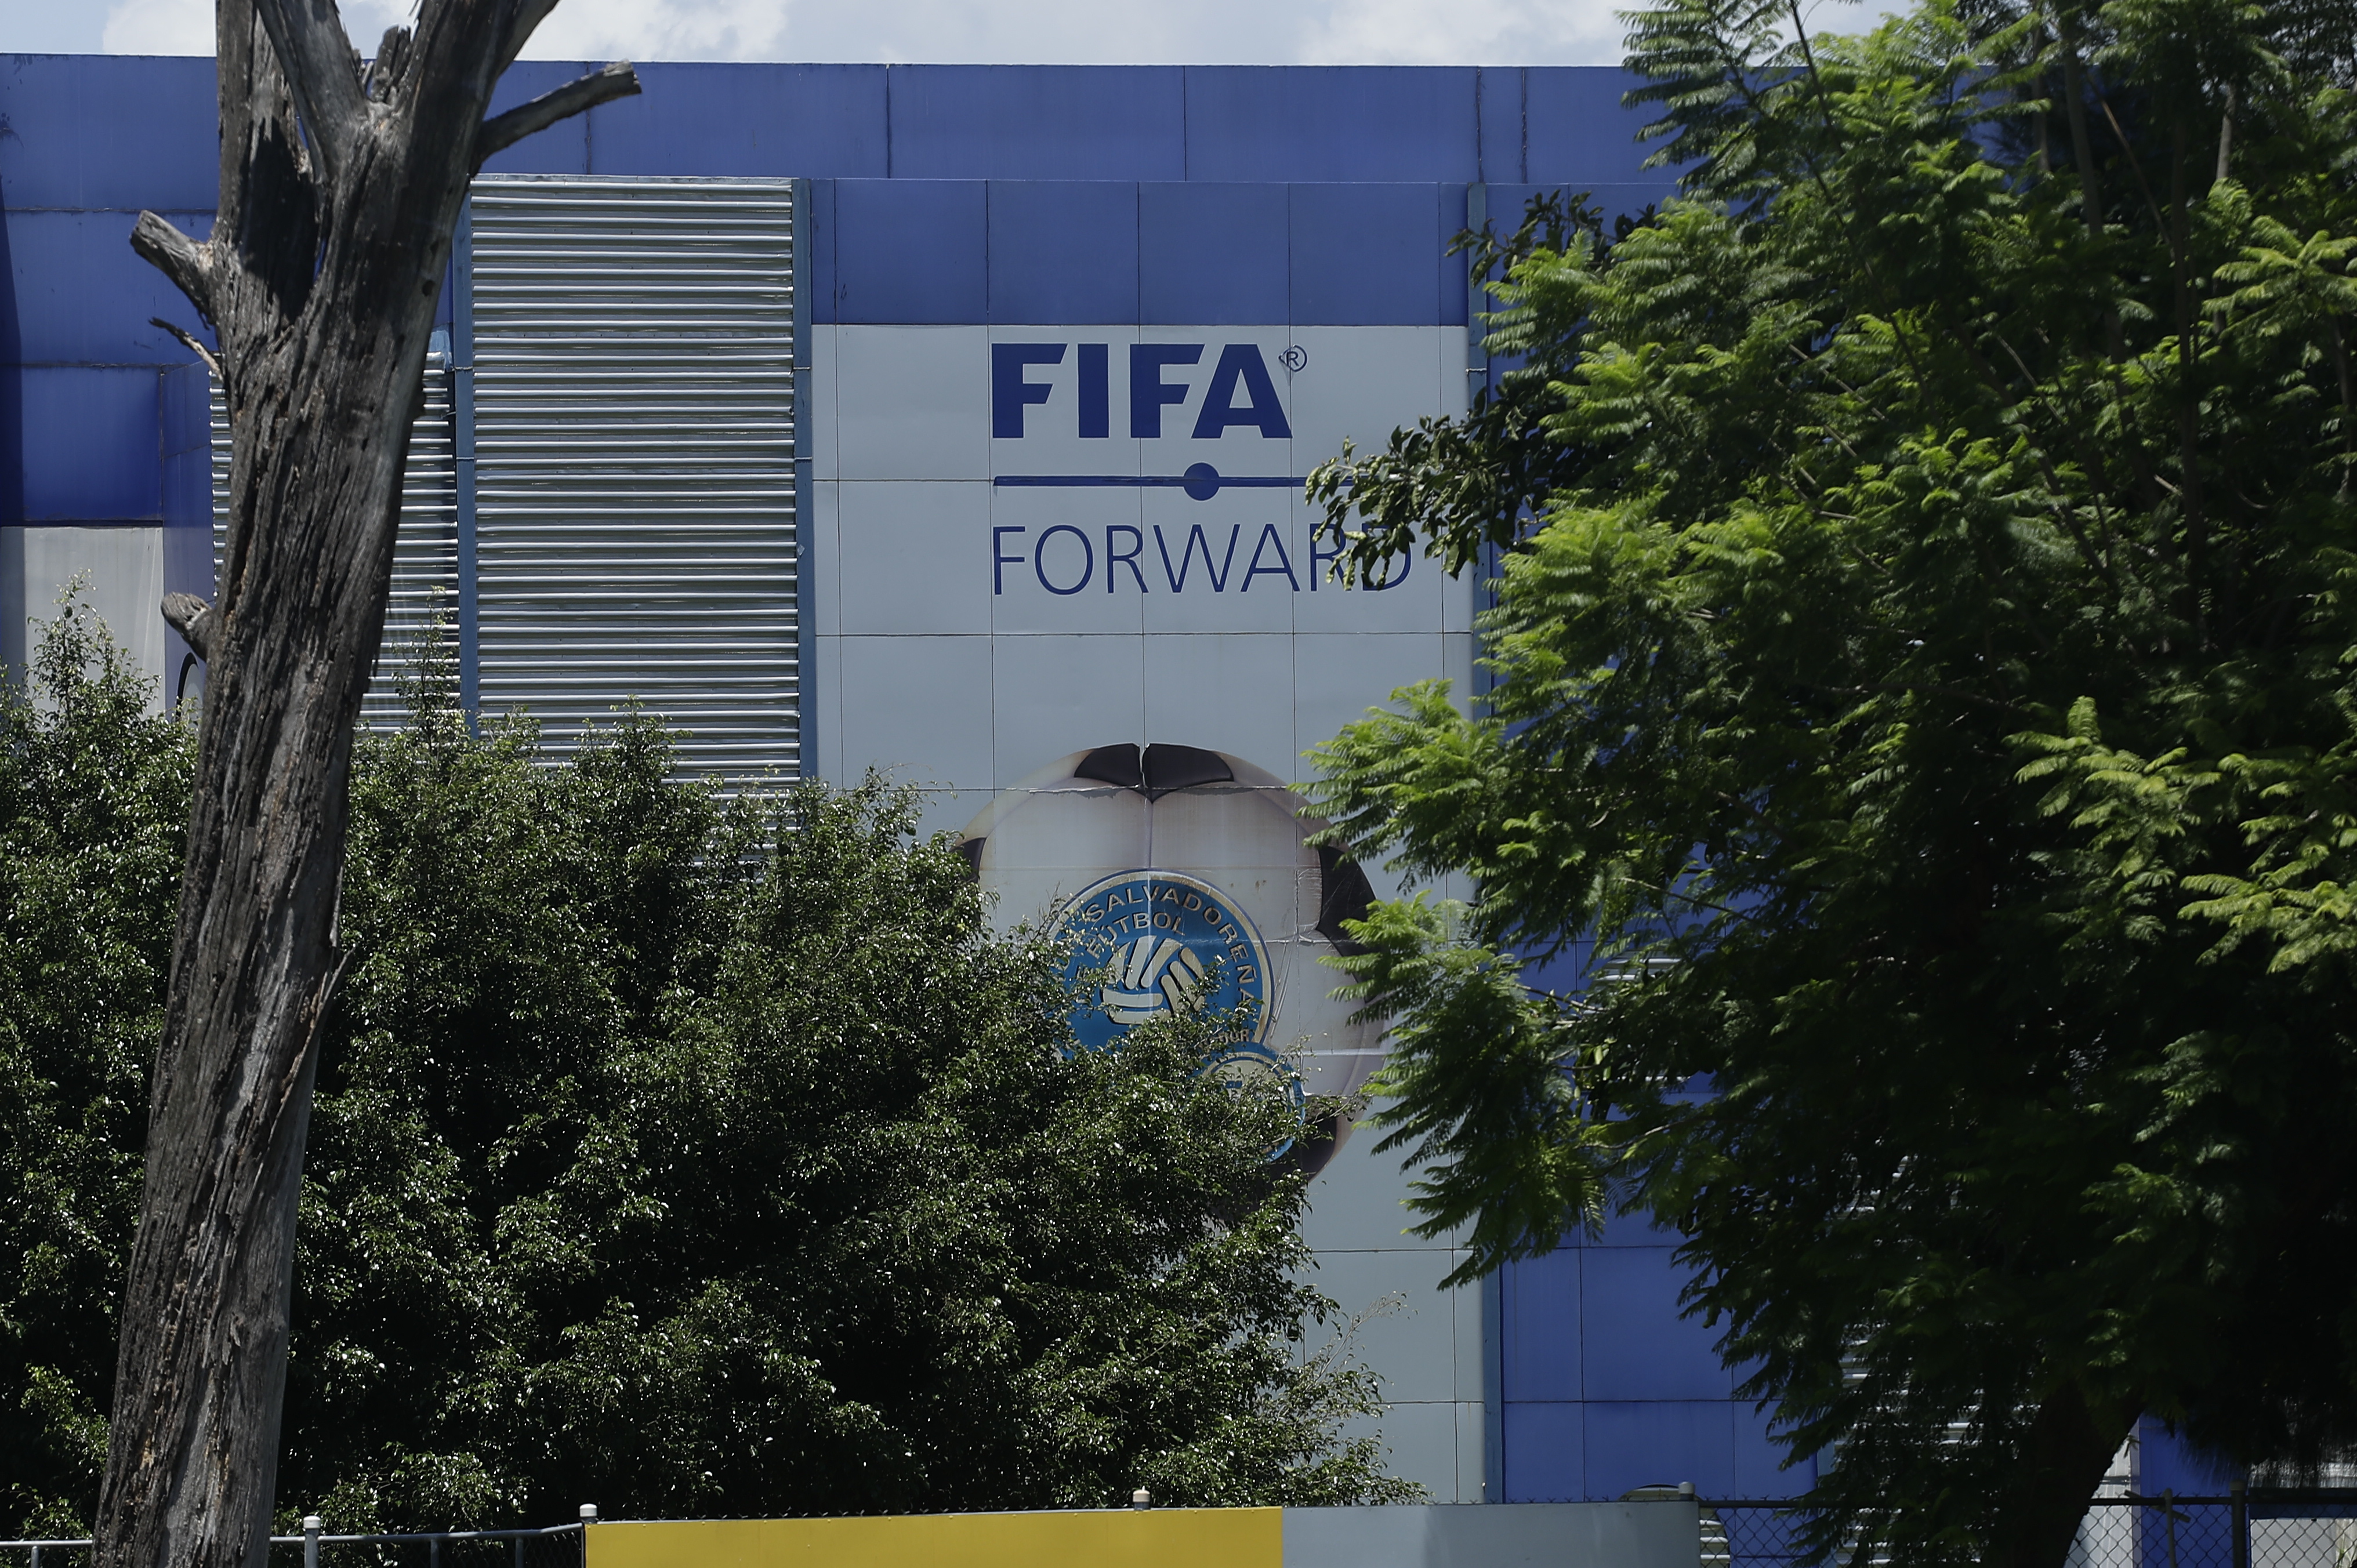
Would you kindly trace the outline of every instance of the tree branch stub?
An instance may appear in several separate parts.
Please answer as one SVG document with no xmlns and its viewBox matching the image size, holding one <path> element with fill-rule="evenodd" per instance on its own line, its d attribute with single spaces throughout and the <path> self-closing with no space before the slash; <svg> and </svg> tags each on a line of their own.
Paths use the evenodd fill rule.
<svg viewBox="0 0 2357 1568">
<path fill-rule="evenodd" d="M 363 94 L 371 102 L 387 102 L 408 66 L 413 48 L 413 36 L 407 27 L 396 26 L 385 29 L 376 55 L 368 64 L 363 78 Z"/>
<path fill-rule="evenodd" d="M 499 152 L 531 134 L 600 103 L 639 94 L 641 90 L 631 63 L 619 60 L 484 122 L 478 134 L 473 163 L 476 170 Z"/>
<path fill-rule="evenodd" d="M 197 355 L 205 365 L 210 374 L 218 381 L 226 380 L 220 360 L 203 342 L 186 329 L 162 317 L 150 317 L 150 324 L 168 333 Z"/>
<path fill-rule="evenodd" d="M 134 252 L 160 270 L 183 294 L 209 324 L 215 320 L 212 256 L 210 245 L 196 241 L 156 214 L 144 209 L 139 215 L 130 237 Z"/>
<path fill-rule="evenodd" d="M 210 662 L 213 649 L 213 633 L 218 624 L 210 603 L 193 595 L 175 591 L 165 596 L 160 606 L 163 618 L 183 639 L 200 660 Z"/>
</svg>

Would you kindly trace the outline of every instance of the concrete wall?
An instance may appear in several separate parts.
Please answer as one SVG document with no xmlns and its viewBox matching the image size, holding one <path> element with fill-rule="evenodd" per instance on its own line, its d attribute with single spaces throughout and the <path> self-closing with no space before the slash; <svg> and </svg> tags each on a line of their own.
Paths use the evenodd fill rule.
<svg viewBox="0 0 2357 1568">
<path fill-rule="evenodd" d="M 1693 1568 L 1699 1557 L 1699 1509 L 1695 1502 L 1658 1501 L 1525 1505 L 1478 1509 L 1440 1506 L 1367 1508 L 1289 1509 L 1283 1511 L 1284 1568 Z"/>
</svg>

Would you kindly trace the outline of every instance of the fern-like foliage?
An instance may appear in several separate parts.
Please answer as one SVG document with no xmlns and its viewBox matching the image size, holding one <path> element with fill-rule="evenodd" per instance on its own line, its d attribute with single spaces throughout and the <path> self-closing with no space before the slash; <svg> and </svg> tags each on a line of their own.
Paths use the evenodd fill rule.
<svg viewBox="0 0 2357 1568">
<path fill-rule="evenodd" d="M 1343 844 L 1479 887 L 1469 905 L 1379 908 L 1345 967 L 1399 1042 L 1377 1120 L 1423 1166 L 1418 1206 L 1434 1227 L 1468 1226 L 1472 1273 L 1547 1248 L 1618 1200 L 1684 1229 L 1695 1309 L 1799 1455 L 1828 1455 L 1811 1498 L 1813 1547 L 1923 1563 L 2061 1564 L 2083 1501 L 2135 1421 L 2154 1415 L 2229 1462 L 2306 1465 L 2357 1441 L 2357 132 L 2345 14 L 2230 0 L 1926 4 L 1859 37 L 1801 37 L 1792 9 L 1749 0 L 1665 0 L 1631 17 L 1631 62 L 1684 194 L 1627 223 L 1566 203 L 1475 253 L 1496 270 L 1492 345 L 1513 366 L 1486 403 L 1320 468 L 1315 489 L 1351 572 L 1379 576 L 1407 549 L 1496 576 L 1481 704 L 1426 685 L 1323 746 L 1314 798 Z"/>
</svg>

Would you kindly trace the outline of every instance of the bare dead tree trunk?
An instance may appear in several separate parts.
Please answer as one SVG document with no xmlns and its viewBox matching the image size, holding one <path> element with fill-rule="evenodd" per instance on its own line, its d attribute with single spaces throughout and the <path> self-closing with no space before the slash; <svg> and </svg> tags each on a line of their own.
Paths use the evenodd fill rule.
<svg viewBox="0 0 2357 1568">
<path fill-rule="evenodd" d="M 555 0 L 425 0 L 414 33 L 394 28 L 364 71 L 330 0 L 218 0 L 221 150 L 220 210 L 209 241 L 198 242 L 143 212 L 132 240 L 216 328 L 233 445 L 226 549 L 216 605 L 174 596 L 166 612 L 209 660 L 197 784 L 162 1042 L 153 1084 L 143 1205 L 126 1279 L 112 1428 L 96 1529 L 99 1568 L 261 1568 L 272 1510 L 287 1346 L 294 1224 L 320 1024 L 342 966 L 333 923 L 345 847 L 351 731 L 382 628 L 411 414 L 467 182 L 490 154 L 565 116 L 639 90 L 628 65 L 611 67 L 486 123 L 493 86 Z"/>
</svg>

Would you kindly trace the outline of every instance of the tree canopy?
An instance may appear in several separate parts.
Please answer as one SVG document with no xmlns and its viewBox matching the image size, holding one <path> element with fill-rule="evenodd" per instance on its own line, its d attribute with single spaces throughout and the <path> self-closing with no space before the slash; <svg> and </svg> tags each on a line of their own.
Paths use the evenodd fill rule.
<svg viewBox="0 0 2357 1568">
<path fill-rule="evenodd" d="M 1265 1156 L 1297 1124 L 1288 1101 L 1199 1078 L 1211 1020 L 1136 1032 L 1120 1054 L 1073 1050 L 1055 949 L 1031 931 L 995 937 L 965 861 L 913 832 L 911 798 L 877 781 L 844 792 L 808 783 L 723 793 L 673 778 L 668 736 L 653 718 L 628 714 L 573 757 L 547 756 L 521 723 L 476 739 L 423 671 L 411 729 L 359 742 L 340 926 L 356 960 L 328 1024 L 301 1205 L 279 1514 L 320 1511 L 337 1530 L 550 1521 L 593 1499 L 611 1517 L 1109 1506 L 1142 1484 L 1171 1502 L 1253 1504 L 1390 1500 L 1414 1490 L 1383 1476 L 1379 1443 L 1337 1434 L 1381 1406 L 1305 1269 L 1299 1172 Z M 0 1213 L 0 1399 L 31 1417 L 0 1423 L 7 1529 L 84 1530 L 104 1449 L 116 1298 L 138 1189 L 141 1116 L 159 1015 L 192 746 L 79 618 L 51 632 L 33 692 L 0 694 L 0 1071 L 8 1086 L 0 1158 L 29 1200 Z"/>
<path fill-rule="evenodd" d="M 1797 38 L 1798 8 L 1754 0 L 1666 0 L 1631 17 L 1631 60 L 1681 194 L 1613 223 L 1580 199 L 1538 203 L 1517 234 L 1467 237 L 1497 282 L 1490 343 L 1506 369 L 1467 418 L 1427 422 L 1312 478 L 1353 574 L 1416 549 L 1495 575 L 1486 692 L 1472 713 L 1431 682 L 1322 747 L 1314 798 L 1352 851 L 1477 880 L 1475 902 L 1379 905 L 1347 964 L 1361 996 L 1399 1019 L 1383 1122 L 1426 1167 L 1415 1198 L 1429 1232 L 1470 1222 L 1469 1274 L 1544 1250 L 1614 1202 L 1643 1207 L 1684 1230 L 1690 1293 L 1797 1455 L 1824 1451 L 1811 1540 L 1937 1561 L 2059 1564 L 2086 1498 L 2136 1419 L 2151 1413 L 2230 1461 L 2307 1464 L 2357 1439 L 2357 403 L 2349 338 L 2357 327 L 2357 129 L 2348 7 L 2176 0 L 1922 5 L 1860 37 Z"/>
<path fill-rule="evenodd" d="M 149 713 L 141 682 L 86 609 L 69 603 L 43 639 L 27 685 L 0 681 L 0 1190 L 12 1196 L 0 1208 L 0 1529 L 14 1534 L 86 1533 L 105 1444 L 124 1253 L 138 1212 L 148 1081 L 169 961 L 172 909 L 183 858 L 194 747 L 182 725 Z"/>
</svg>

